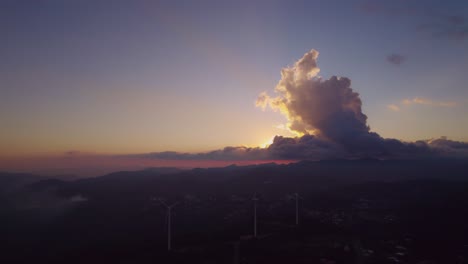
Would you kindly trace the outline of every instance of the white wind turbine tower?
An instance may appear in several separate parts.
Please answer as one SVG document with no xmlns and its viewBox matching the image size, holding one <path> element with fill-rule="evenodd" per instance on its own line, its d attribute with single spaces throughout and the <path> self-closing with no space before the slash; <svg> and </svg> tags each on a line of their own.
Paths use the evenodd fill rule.
<svg viewBox="0 0 468 264">
<path fill-rule="evenodd" d="M 298 193 L 296 193 L 294 194 L 295 198 L 295 223 L 297 227 L 299 224 L 299 197 Z"/>
<path fill-rule="evenodd" d="M 257 203 L 258 199 L 256 194 L 255 194 L 252 200 L 254 201 L 254 237 L 257 238 Z"/>
<path fill-rule="evenodd" d="M 168 251 L 171 251 L 171 242 L 172 236 L 171 231 L 171 220 L 172 208 L 179 204 L 179 202 L 176 202 L 170 205 L 166 204 L 162 199 L 158 199 L 158 200 L 161 204 L 167 208 L 167 248 Z M 153 199 L 154 201 L 154 198 Z"/>
</svg>

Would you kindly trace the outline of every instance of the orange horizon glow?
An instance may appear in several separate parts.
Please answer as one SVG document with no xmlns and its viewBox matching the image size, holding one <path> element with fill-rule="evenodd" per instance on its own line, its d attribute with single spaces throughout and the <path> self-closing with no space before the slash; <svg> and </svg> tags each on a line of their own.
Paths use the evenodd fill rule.
<svg viewBox="0 0 468 264">
<path fill-rule="evenodd" d="M 42 175 L 74 175 L 84 177 L 98 176 L 117 171 L 134 170 L 139 170 L 154 167 L 173 167 L 183 169 L 200 168 L 223 167 L 235 164 L 235 165 L 242 166 L 268 163 L 287 164 L 297 160 L 175 160 L 127 157 L 114 155 L 110 155 L 78 153 L 72 153 L 68 155 L 31 156 L 27 157 L 13 157 L 0 159 L 0 169 L 15 172 L 36 173 Z"/>
</svg>

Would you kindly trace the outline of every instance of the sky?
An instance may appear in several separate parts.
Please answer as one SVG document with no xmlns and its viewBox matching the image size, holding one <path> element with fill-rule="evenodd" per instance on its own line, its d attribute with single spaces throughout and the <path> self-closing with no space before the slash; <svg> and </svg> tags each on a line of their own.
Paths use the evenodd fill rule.
<svg viewBox="0 0 468 264">
<path fill-rule="evenodd" d="M 0 32 L 3 40 L 0 44 L 0 169 L 18 168 L 23 160 L 35 158 L 35 164 L 44 163 L 44 157 L 65 157 L 81 155 L 135 155 L 173 151 L 177 153 L 205 153 L 230 146 L 265 147 L 272 143 L 275 136 L 295 137 L 314 132 L 312 128 L 303 133 L 290 128 L 292 115 L 277 108 L 258 105 L 258 98 L 263 92 L 270 99 L 276 96 L 290 96 L 290 91 L 282 95 L 276 88 L 283 78 L 281 74 L 283 68 L 294 68 L 295 63 L 313 49 L 319 53 L 313 60 L 320 69 L 315 78 L 347 77 L 362 103 L 358 107 L 367 117 L 365 125 L 383 138 L 392 138 L 405 142 L 436 139 L 443 136 L 458 142 L 468 141 L 468 85 L 465 77 L 468 67 L 468 4 L 464 1 L 360 1 L 133 1 L 65 1 L 53 0 L 35 1 L 7 0 L 0 3 Z M 330 140 L 331 136 L 321 130 L 318 135 Z M 263 155 L 252 160 L 268 160 Z"/>
</svg>

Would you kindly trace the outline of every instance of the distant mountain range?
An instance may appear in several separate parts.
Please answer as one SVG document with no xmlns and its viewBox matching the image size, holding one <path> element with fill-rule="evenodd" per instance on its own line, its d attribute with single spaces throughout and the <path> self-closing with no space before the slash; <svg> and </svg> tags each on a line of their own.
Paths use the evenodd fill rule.
<svg viewBox="0 0 468 264">
<path fill-rule="evenodd" d="M 124 189 L 132 187 L 143 190 L 167 186 L 167 190 L 159 190 L 165 192 L 176 192 L 200 189 L 198 191 L 217 186 L 213 191 L 228 188 L 241 188 L 241 190 L 254 192 L 258 189 L 278 187 L 292 189 L 312 188 L 307 183 L 314 185 L 324 186 L 331 183 L 344 184 L 371 181 L 386 181 L 420 179 L 429 179 L 468 180 L 468 162 L 460 160 L 391 160 L 362 159 L 354 160 L 301 161 L 296 163 L 286 164 L 269 163 L 265 164 L 244 166 L 231 165 L 226 167 L 212 168 L 197 168 L 185 170 L 170 167 L 152 168 L 136 171 L 120 171 L 96 177 L 72 180 L 64 180 L 60 176 L 51 178 L 33 174 L 0 172 L 0 192 L 17 190 L 25 186 L 32 190 L 41 190 L 58 186 L 69 193 L 78 192 L 84 192 L 88 190 L 105 191 L 111 188 Z"/>
<path fill-rule="evenodd" d="M 384 240 L 407 238 L 409 231 L 424 250 L 419 255 L 426 257 L 428 245 L 437 248 L 448 243 L 455 246 L 463 245 L 467 233 L 466 224 L 468 220 L 468 165 L 464 160 L 363 160 L 304 161 L 288 164 L 267 164 L 244 166 L 231 165 L 223 168 L 198 168 L 187 170 L 172 168 L 152 168 L 136 171 L 120 171 L 97 177 L 72 180 L 56 179 L 21 173 L 0 173 L 0 233 L 5 244 L 0 244 L 9 258 L 17 263 L 28 263 L 40 258 L 50 263 L 118 262 L 128 258 L 128 263 L 173 263 L 232 263 L 231 241 L 251 233 L 252 213 L 252 196 L 258 197 L 259 229 L 262 235 L 275 234 L 276 238 L 240 242 L 244 256 L 255 256 L 253 249 L 258 245 L 263 245 L 269 254 L 281 249 L 282 245 L 296 240 L 333 238 L 337 241 L 348 241 L 353 233 L 373 246 Z M 174 255 L 166 255 L 166 210 L 159 200 L 178 204 L 174 211 L 174 245 L 179 251 Z M 299 193 L 303 227 L 291 237 L 294 204 L 291 198 L 293 193 Z M 330 249 L 330 256 L 337 256 L 326 242 L 319 243 L 324 250 L 307 248 L 307 243 L 295 243 L 297 248 L 304 247 L 303 252 L 323 252 Z M 214 258 L 219 253 L 226 261 L 194 262 L 193 257 Z M 450 256 L 452 251 L 446 249 L 445 255 Z M 273 259 L 263 263 L 277 263 Z M 381 260 L 372 263 L 389 263 Z M 319 257 L 312 263 L 319 263 Z"/>
</svg>

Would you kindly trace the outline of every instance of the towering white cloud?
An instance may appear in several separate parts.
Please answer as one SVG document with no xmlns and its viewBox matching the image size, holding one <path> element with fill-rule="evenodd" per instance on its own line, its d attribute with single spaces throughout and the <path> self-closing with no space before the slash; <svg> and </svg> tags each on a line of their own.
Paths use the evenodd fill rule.
<svg viewBox="0 0 468 264">
<path fill-rule="evenodd" d="M 308 52 L 291 67 L 282 69 L 281 78 L 275 89 L 276 96 L 269 96 L 267 92 L 260 93 L 256 101 L 256 106 L 263 109 L 269 108 L 286 116 L 288 120 L 288 128 L 299 136 L 293 138 L 280 136 L 275 137 L 272 144 L 265 148 L 231 147 L 203 153 L 193 153 L 161 152 L 137 155 L 141 158 L 149 158 L 179 160 L 258 160 L 281 159 L 289 160 L 312 159 L 359 158 L 390 158 L 417 159 L 431 157 L 468 157 L 468 143 L 452 141 L 445 138 L 433 140 L 422 140 L 414 142 L 405 142 L 395 139 L 385 139 L 376 133 L 371 131 L 367 123 L 367 117 L 362 111 L 362 102 L 358 94 L 351 87 L 351 82 L 349 78 L 333 76 L 326 80 L 318 76 L 320 70 L 317 65 L 318 51 L 312 50 Z M 418 98 L 410 103 L 428 103 Z M 395 110 L 400 109 L 395 105 L 391 105 Z"/>
<path fill-rule="evenodd" d="M 256 105 L 264 109 L 267 107 L 280 112 L 287 117 L 289 129 L 303 137 L 293 138 L 276 137 L 273 143 L 269 148 L 269 154 L 278 157 L 326 158 L 333 157 L 379 157 L 384 158 L 399 157 L 403 158 L 412 157 L 420 158 L 452 150 L 449 140 L 442 140 L 443 148 L 428 141 L 420 141 L 408 143 L 393 139 L 385 139 L 376 133 L 371 131 L 367 123 L 367 117 L 362 111 L 362 102 L 358 93 L 351 88 L 351 80 L 345 77 L 333 76 L 326 80 L 318 76 L 320 70 L 317 65 L 318 51 L 312 50 L 308 52 L 291 67 L 282 69 L 281 78 L 275 89 L 276 97 L 271 97 L 265 92 L 261 93 L 257 100 Z M 414 102 L 420 103 L 421 99 Z"/>
<path fill-rule="evenodd" d="M 277 97 L 269 97 L 266 93 L 262 93 L 257 100 L 257 106 L 265 107 L 266 105 L 270 106 L 273 110 L 278 110 L 288 118 L 290 130 L 297 132 L 299 135 L 312 134 L 320 138 L 343 144 L 362 136 L 369 136 L 369 128 L 367 124 L 367 116 L 363 114 L 361 109 L 362 103 L 358 93 L 354 92 L 352 88 L 350 79 L 343 77 L 334 76 L 327 80 L 325 80 L 318 76 L 320 70 L 317 65 L 318 51 L 312 50 L 307 53 L 291 67 L 282 69 L 281 78 L 275 89 Z"/>
</svg>

